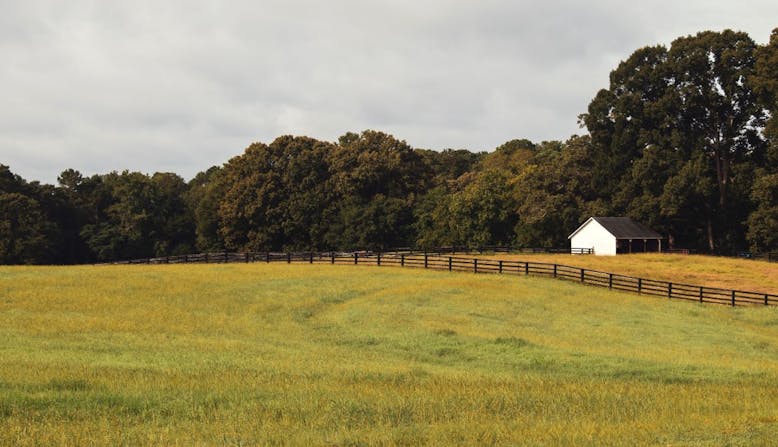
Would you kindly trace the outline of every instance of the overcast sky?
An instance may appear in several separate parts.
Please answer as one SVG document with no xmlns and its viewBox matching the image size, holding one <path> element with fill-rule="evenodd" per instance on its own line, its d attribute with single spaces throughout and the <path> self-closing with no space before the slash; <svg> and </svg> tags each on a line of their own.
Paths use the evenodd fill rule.
<svg viewBox="0 0 778 447">
<path fill-rule="evenodd" d="M 564 139 L 578 132 L 577 117 L 600 88 L 607 87 L 608 73 L 640 46 L 669 43 L 676 37 L 704 30 L 746 30 L 758 43 L 767 43 L 771 29 L 778 27 L 778 1 L 626 1 L 385 0 L 125 1 L 69 1 L 0 0 L 0 162 L 28 180 L 55 183 L 59 172 L 70 167 L 87 174 L 127 169 L 145 172 L 173 171 L 189 179 L 197 172 L 224 163 L 254 141 L 270 142 L 282 134 L 305 135 L 332 142 L 345 132 L 372 129 L 386 131 L 418 148 L 489 150 L 512 138 L 528 138 L 534 141 Z"/>
</svg>

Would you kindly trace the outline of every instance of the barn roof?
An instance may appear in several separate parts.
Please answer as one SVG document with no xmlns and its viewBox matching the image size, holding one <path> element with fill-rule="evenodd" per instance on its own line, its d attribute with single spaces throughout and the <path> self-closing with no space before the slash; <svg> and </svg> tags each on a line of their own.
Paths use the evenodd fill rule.
<svg viewBox="0 0 778 447">
<path fill-rule="evenodd" d="M 617 239 L 662 239 L 661 235 L 642 224 L 627 217 L 591 217 L 568 237 L 571 238 L 590 222 L 591 220 L 595 220 Z"/>
</svg>

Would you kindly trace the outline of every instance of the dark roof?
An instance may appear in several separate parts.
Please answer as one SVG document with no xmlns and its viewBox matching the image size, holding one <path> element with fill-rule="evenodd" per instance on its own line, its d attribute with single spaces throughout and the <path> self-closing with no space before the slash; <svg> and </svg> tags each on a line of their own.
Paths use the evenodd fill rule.
<svg viewBox="0 0 778 447">
<path fill-rule="evenodd" d="M 642 224 L 634 221 L 627 217 L 591 217 L 604 227 L 609 232 L 618 239 L 662 239 L 661 235 Z"/>
</svg>

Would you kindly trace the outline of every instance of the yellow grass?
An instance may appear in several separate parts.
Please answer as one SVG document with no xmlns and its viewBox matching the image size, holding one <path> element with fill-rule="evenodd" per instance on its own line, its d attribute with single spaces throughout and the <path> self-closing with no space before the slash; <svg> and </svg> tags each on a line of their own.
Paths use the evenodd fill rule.
<svg viewBox="0 0 778 447">
<path fill-rule="evenodd" d="M 778 294 L 778 264 L 765 261 L 729 258 L 698 255 L 644 254 L 609 256 L 557 254 L 484 254 L 479 257 L 496 259 L 554 263 L 562 264 L 602 271 L 665 281 L 739 290 Z"/>
<path fill-rule="evenodd" d="M 0 267 L 0 445 L 631 445 L 772 445 L 778 436 L 778 308 L 730 308 L 647 298 L 545 279 L 359 266 L 236 264 L 85 267 Z"/>
</svg>

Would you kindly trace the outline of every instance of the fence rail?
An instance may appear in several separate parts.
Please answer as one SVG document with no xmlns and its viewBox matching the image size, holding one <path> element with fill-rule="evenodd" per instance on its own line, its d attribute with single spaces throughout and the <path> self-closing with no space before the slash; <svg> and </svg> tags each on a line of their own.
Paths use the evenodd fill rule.
<svg viewBox="0 0 778 447">
<path fill-rule="evenodd" d="M 384 253 L 364 251 L 360 252 L 254 252 L 238 253 L 228 252 L 206 253 L 140 259 L 115 262 L 110 264 L 167 264 L 190 263 L 249 263 L 264 262 L 348 264 L 359 265 L 394 266 L 463 272 L 542 276 L 610 289 L 666 298 L 734 306 L 739 305 L 778 305 L 778 295 L 760 292 L 734 290 L 641 278 L 553 263 L 487 259 L 414 252 L 409 250 Z"/>
</svg>

